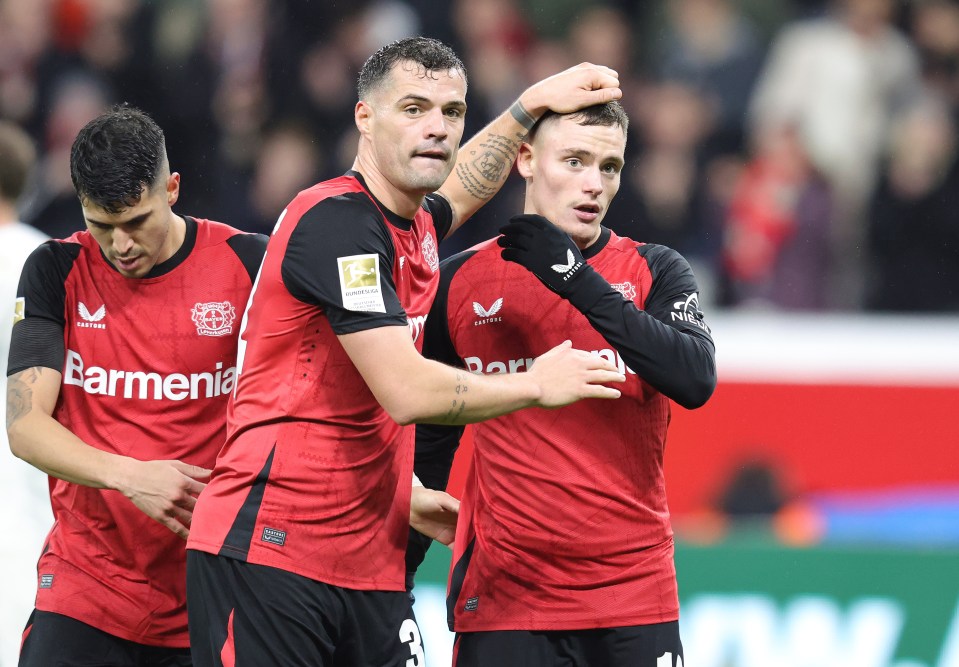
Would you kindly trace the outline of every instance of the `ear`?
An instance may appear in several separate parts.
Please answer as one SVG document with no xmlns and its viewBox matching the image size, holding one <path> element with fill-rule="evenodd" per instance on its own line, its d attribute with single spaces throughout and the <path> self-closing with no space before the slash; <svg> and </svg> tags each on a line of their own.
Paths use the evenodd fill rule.
<svg viewBox="0 0 959 667">
<path fill-rule="evenodd" d="M 167 180 L 166 189 L 168 205 L 172 207 L 178 200 L 180 189 L 180 174 L 177 172 L 172 172 Z"/>
<path fill-rule="evenodd" d="M 519 149 L 516 160 L 516 164 L 517 170 L 520 176 L 525 179 L 532 177 L 533 169 L 534 154 L 532 145 L 526 142 L 522 142 Z"/>
<path fill-rule="evenodd" d="M 369 133 L 374 111 L 368 102 L 362 100 L 357 102 L 354 111 L 354 118 L 356 126 L 362 136 Z"/>
</svg>

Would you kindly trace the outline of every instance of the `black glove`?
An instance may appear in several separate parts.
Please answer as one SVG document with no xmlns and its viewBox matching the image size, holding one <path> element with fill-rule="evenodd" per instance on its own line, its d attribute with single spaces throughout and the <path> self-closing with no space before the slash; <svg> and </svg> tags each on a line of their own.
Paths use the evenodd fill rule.
<svg viewBox="0 0 959 667">
<path fill-rule="evenodd" d="M 498 230 L 503 234 L 496 243 L 503 248 L 501 255 L 504 260 L 519 264 L 531 272 L 551 290 L 567 300 L 584 314 L 611 289 L 609 283 L 586 263 L 580 250 L 568 235 L 543 216 L 531 214 L 512 216 L 510 223 Z"/>
</svg>

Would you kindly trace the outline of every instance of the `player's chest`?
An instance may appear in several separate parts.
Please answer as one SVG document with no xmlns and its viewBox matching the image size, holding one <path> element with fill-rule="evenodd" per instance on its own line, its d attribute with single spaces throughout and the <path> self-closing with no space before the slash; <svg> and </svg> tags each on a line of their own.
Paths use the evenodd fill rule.
<svg viewBox="0 0 959 667">
<path fill-rule="evenodd" d="M 130 281 L 87 269 L 73 272 L 66 285 L 64 302 L 65 338 L 68 348 L 102 356 L 112 353 L 117 359 L 129 356 L 192 364 L 194 360 L 227 355 L 235 348 L 237 333 L 250 286 L 232 275 L 205 275 L 189 272 L 168 276 L 161 280 Z"/>
<path fill-rule="evenodd" d="M 424 315 L 429 312 L 439 280 L 439 268 L 438 247 L 432 231 L 422 231 L 419 233 L 395 234 L 393 239 L 394 243 L 395 258 L 393 266 L 393 276 L 397 295 L 407 314 Z"/>
</svg>

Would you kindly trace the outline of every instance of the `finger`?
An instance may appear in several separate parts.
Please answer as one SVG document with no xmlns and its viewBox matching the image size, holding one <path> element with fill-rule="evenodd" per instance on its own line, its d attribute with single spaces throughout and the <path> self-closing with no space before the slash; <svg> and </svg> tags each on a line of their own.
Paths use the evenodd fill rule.
<svg viewBox="0 0 959 667">
<path fill-rule="evenodd" d="M 504 235 L 497 238 L 497 243 L 500 247 L 507 248 L 517 248 L 527 250 L 534 244 L 531 238 L 517 235 Z"/>
<path fill-rule="evenodd" d="M 197 480 L 209 480 L 212 474 L 212 470 L 201 467 L 200 466 L 190 465 L 190 470 L 186 474 Z"/>
<path fill-rule="evenodd" d="M 207 485 L 206 483 L 198 481 L 195 479 L 186 478 L 189 480 L 184 487 L 184 491 L 191 496 L 195 497 L 199 495 Z"/>
<path fill-rule="evenodd" d="M 570 69 L 591 69 L 613 77 L 618 78 L 618 72 L 615 70 L 606 66 L 587 62 L 583 62 Z"/>
<path fill-rule="evenodd" d="M 619 373 L 618 367 L 608 359 L 599 355 L 588 352 L 577 350 L 577 352 L 582 352 L 585 356 L 580 355 L 580 357 L 585 363 L 587 369 L 592 370 L 605 370 Z"/>
<path fill-rule="evenodd" d="M 501 252 L 501 256 L 504 260 L 522 265 L 524 264 L 523 259 L 526 253 L 523 251 L 512 248 L 506 248 Z"/>
<path fill-rule="evenodd" d="M 179 500 L 175 502 L 175 505 L 180 508 L 182 508 L 190 512 L 192 512 L 195 508 L 197 501 L 196 497 L 189 495 L 183 497 Z"/>
<path fill-rule="evenodd" d="M 516 238 L 529 237 L 535 234 L 537 229 L 534 225 L 521 220 L 516 220 L 509 223 L 500 228 L 500 233 L 511 238 Z"/>
<path fill-rule="evenodd" d="M 587 380 L 590 384 L 620 383 L 625 382 L 625 375 L 616 371 L 602 370 L 593 370 L 588 373 Z"/>
<path fill-rule="evenodd" d="M 583 398 L 612 399 L 617 399 L 621 397 L 621 392 L 617 389 L 600 385 L 594 385 L 590 384 L 583 391 Z"/>
<path fill-rule="evenodd" d="M 192 510 L 184 508 L 178 506 L 174 506 L 171 513 L 173 519 L 180 524 L 188 528 L 192 522 Z"/>
<path fill-rule="evenodd" d="M 591 104 L 604 104 L 608 102 L 621 99 L 623 95 L 622 90 L 617 86 L 613 86 L 589 91 L 585 94 L 591 99 Z"/>
<path fill-rule="evenodd" d="M 171 464 L 181 473 L 195 479 L 201 479 L 199 480 L 209 479 L 212 473 L 212 470 L 179 461 L 172 461 Z"/>
<path fill-rule="evenodd" d="M 189 528 L 171 517 L 163 517 L 157 520 L 182 539 L 185 540 L 189 537 Z"/>
<path fill-rule="evenodd" d="M 509 225 L 515 224 L 518 229 L 523 230 L 527 233 L 532 233 L 531 227 L 535 229 L 544 229 L 553 226 L 550 220 L 543 216 L 536 214 L 522 214 L 511 217 Z"/>
<path fill-rule="evenodd" d="M 455 498 L 447 494 L 440 498 L 441 507 L 448 512 L 455 514 L 459 514 L 460 502 Z"/>
</svg>

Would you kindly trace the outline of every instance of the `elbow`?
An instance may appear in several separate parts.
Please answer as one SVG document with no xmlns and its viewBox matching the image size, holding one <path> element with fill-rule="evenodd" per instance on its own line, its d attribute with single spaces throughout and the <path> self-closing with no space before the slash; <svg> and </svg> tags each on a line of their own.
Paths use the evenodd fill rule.
<svg viewBox="0 0 959 667">
<path fill-rule="evenodd" d="M 418 417 L 409 412 L 392 412 L 387 410 L 388 413 L 393 420 L 402 426 L 409 426 L 418 422 Z"/>
<path fill-rule="evenodd" d="M 16 457 L 29 463 L 29 452 L 22 436 L 21 429 L 18 424 L 15 422 L 7 427 L 7 435 L 10 452 Z"/>
<path fill-rule="evenodd" d="M 697 377 L 690 384 L 686 391 L 682 395 L 675 398 L 676 402 L 684 408 L 692 410 L 702 407 L 712 395 L 717 385 L 717 377 L 714 364 L 709 373 L 705 373 Z"/>
<path fill-rule="evenodd" d="M 389 404 L 381 403 L 382 406 L 392 420 L 402 426 L 408 426 L 422 421 L 422 415 L 416 406 L 414 401 L 407 400 L 391 401 Z"/>
</svg>

